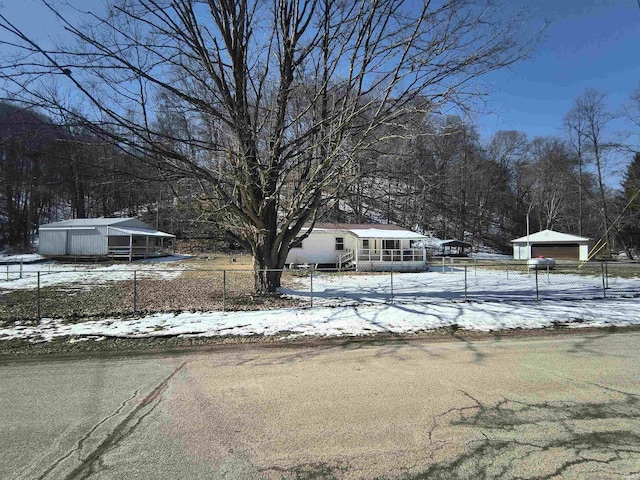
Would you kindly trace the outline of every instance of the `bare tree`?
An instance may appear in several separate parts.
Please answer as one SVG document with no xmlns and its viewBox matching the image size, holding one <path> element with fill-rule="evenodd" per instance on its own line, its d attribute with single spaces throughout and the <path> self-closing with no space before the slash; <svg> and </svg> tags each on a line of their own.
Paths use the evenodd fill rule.
<svg viewBox="0 0 640 480">
<path fill-rule="evenodd" d="M 551 229 L 561 226 L 565 229 L 570 231 L 574 230 L 576 181 L 574 172 L 575 160 L 573 153 L 562 140 L 552 137 L 536 137 L 531 143 L 532 162 L 530 171 L 535 210 L 540 228 Z"/>
<path fill-rule="evenodd" d="M 518 174 L 522 169 L 518 168 L 527 162 L 528 154 L 527 150 L 529 144 L 526 133 L 517 131 L 498 131 L 491 139 L 487 153 L 492 160 L 497 163 L 506 183 L 507 188 L 503 188 L 501 201 L 502 205 L 500 216 L 500 226 L 505 229 L 508 218 L 513 220 L 522 208 L 521 202 L 522 198 L 521 191 L 522 183 Z"/>
<path fill-rule="evenodd" d="M 157 166 L 167 179 L 197 178 L 201 196 L 224 218 L 228 235 L 253 252 L 257 292 L 273 292 L 277 288 L 291 242 L 307 235 L 323 208 L 331 204 L 350 178 L 351 162 L 377 142 L 403 133 L 395 127 L 408 112 L 428 113 L 455 106 L 465 108 L 478 95 L 473 80 L 484 74 L 513 63 L 524 56 L 530 44 L 520 41 L 521 21 L 493 8 L 490 1 L 406 2 L 398 0 L 357 1 L 327 0 L 120 0 L 108 7 L 106 14 L 86 13 L 88 23 L 77 25 L 64 18 L 49 0 L 41 0 L 77 40 L 79 47 L 46 49 L 26 36 L 11 20 L 0 15 L 1 43 L 22 47 L 22 54 L 0 65 L 1 77 L 33 102 L 47 105 L 55 100 L 41 84 L 59 76 L 59 87 L 72 89 L 76 98 L 83 98 L 85 115 L 78 119 L 141 160 Z M 170 111 L 177 122 L 170 128 L 160 128 L 159 116 Z"/>
<path fill-rule="evenodd" d="M 629 103 L 624 109 L 626 116 L 633 122 L 636 127 L 640 128 L 640 85 L 635 89 L 630 98 Z"/>
<path fill-rule="evenodd" d="M 578 166 L 578 235 L 583 236 L 584 214 L 584 185 L 583 181 L 584 175 L 584 151 L 586 120 L 582 114 L 580 114 L 577 108 L 572 108 L 564 118 L 564 126 L 571 144 L 576 154 L 576 158 Z"/>
<path fill-rule="evenodd" d="M 630 149 L 636 154 L 640 149 L 640 84 L 634 91 L 631 96 L 628 103 L 623 108 L 624 115 L 631 121 L 635 131 L 630 132 L 630 136 L 636 139 L 636 144 L 631 146 Z"/>
<path fill-rule="evenodd" d="M 603 225 L 603 237 L 606 242 L 605 252 L 610 255 L 611 247 L 610 229 L 611 223 L 608 211 L 608 202 L 604 177 L 605 173 L 605 161 L 607 152 L 611 146 L 605 139 L 607 125 L 616 117 L 608 109 L 606 103 L 606 94 L 592 89 L 587 89 L 576 99 L 573 106 L 566 116 L 567 124 L 573 133 L 574 145 L 579 145 L 578 160 L 580 167 L 580 185 L 582 185 L 582 155 L 585 150 L 590 154 L 596 171 L 600 201 L 600 209 Z"/>
</svg>

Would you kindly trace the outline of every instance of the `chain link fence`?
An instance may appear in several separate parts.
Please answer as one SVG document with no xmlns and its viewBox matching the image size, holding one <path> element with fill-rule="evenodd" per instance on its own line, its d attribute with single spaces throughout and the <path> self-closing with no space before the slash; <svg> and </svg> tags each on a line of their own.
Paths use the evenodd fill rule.
<svg viewBox="0 0 640 480">
<path fill-rule="evenodd" d="M 254 270 L 226 270 L 142 268 L 134 270 L 116 265 L 108 267 L 78 266 L 68 270 L 52 270 L 50 266 L 28 271 L 18 265 L 5 269 L 5 279 L 0 280 L 0 322 L 46 318 L 78 318 L 149 314 L 162 312 L 255 310 L 271 308 L 357 305 L 361 304 L 478 301 L 573 300 L 615 297 L 635 297 L 640 295 L 640 264 L 618 263 L 559 264 L 554 269 L 532 269 L 524 262 L 505 262 L 443 259 L 431 263 L 429 271 L 412 273 L 388 272 L 363 272 L 309 269 L 283 270 L 279 295 L 259 296 L 254 294 Z"/>
</svg>

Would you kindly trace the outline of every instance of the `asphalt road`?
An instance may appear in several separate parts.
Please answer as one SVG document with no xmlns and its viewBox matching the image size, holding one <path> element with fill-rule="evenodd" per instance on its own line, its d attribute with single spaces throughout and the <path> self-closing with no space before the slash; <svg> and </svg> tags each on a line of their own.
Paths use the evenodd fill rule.
<svg viewBox="0 0 640 480">
<path fill-rule="evenodd" d="M 472 478 L 564 478 L 638 478 L 640 474 L 640 333 L 606 334 L 529 339 L 439 343 L 418 341 L 354 342 L 298 347 L 235 346 L 214 351 L 175 355 L 6 362 L 0 369 L 0 479 L 117 478 L 177 479 L 182 478 L 257 479 L 401 478 L 405 479 Z"/>
</svg>

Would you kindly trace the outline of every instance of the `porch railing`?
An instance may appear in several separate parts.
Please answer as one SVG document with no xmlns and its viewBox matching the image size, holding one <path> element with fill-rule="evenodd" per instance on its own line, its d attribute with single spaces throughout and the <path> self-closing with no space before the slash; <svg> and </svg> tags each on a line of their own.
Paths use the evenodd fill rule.
<svg viewBox="0 0 640 480">
<path fill-rule="evenodd" d="M 108 246 L 108 256 L 123 257 L 131 255 L 134 256 L 141 256 L 164 253 L 170 251 L 170 247 L 171 246 L 167 245 L 162 246 Z"/>
<path fill-rule="evenodd" d="M 338 260 L 338 265 L 339 269 L 341 269 L 349 262 L 353 260 L 354 256 L 353 252 L 351 251 L 346 252 L 346 253 L 339 255 Z"/>
<path fill-rule="evenodd" d="M 424 251 L 423 249 L 413 249 L 410 248 L 406 249 L 362 249 L 358 251 L 358 261 L 389 262 L 420 262 L 425 260 Z"/>
</svg>

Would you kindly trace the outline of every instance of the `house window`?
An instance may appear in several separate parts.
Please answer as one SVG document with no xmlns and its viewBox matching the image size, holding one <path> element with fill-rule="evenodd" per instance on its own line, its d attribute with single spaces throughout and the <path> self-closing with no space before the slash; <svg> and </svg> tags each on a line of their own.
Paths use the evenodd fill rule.
<svg viewBox="0 0 640 480">
<path fill-rule="evenodd" d="M 399 250 L 400 248 L 400 241 L 398 240 L 389 240 L 385 239 L 384 241 L 383 239 L 383 249 L 390 250 Z"/>
<path fill-rule="evenodd" d="M 291 242 L 290 247 L 292 249 L 299 249 L 303 248 L 302 240 L 296 238 Z"/>
<path fill-rule="evenodd" d="M 335 250 L 339 251 L 343 251 L 344 249 L 344 238 L 342 237 L 336 237 L 335 240 Z"/>
<path fill-rule="evenodd" d="M 370 247 L 370 243 L 369 239 L 363 239 L 362 242 L 362 248 L 366 250 L 368 250 Z"/>
</svg>

